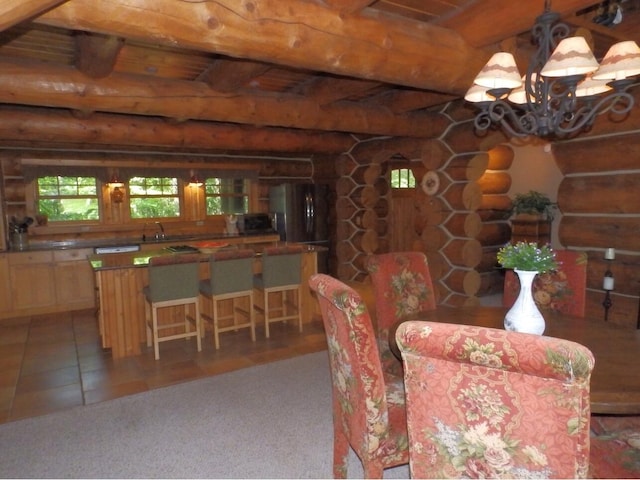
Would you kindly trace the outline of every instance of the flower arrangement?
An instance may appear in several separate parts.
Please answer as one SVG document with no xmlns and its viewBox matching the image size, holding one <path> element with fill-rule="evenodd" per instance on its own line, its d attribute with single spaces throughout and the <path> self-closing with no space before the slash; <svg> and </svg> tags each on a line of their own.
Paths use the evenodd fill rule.
<svg viewBox="0 0 640 480">
<path fill-rule="evenodd" d="M 535 271 L 542 273 L 553 270 L 557 270 L 558 266 L 555 256 L 555 252 L 547 245 L 540 247 L 534 242 L 523 242 L 522 241 L 514 244 L 510 243 L 500 248 L 497 254 L 497 259 L 501 266 L 505 268 L 511 268 L 520 270 Z"/>
</svg>

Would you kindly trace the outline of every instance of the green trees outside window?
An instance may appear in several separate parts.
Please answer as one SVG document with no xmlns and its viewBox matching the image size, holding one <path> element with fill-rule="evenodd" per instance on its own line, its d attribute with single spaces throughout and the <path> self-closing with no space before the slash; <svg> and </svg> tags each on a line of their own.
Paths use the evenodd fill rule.
<svg viewBox="0 0 640 480">
<path fill-rule="evenodd" d="M 245 179 L 219 178 L 207 178 L 205 182 L 205 192 L 206 214 L 209 215 L 234 214 L 248 213 L 249 204 L 248 183 Z"/>
<path fill-rule="evenodd" d="M 129 193 L 130 215 L 133 219 L 156 218 L 171 218 L 180 216 L 180 201 L 177 178 L 165 177 L 132 177 L 129 181 Z"/>
<path fill-rule="evenodd" d="M 100 219 L 100 211 L 96 178 L 92 177 L 68 176 L 45 176 L 37 178 L 37 210 L 39 214 L 48 216 L 49 221 L 94 221 Z"/>
<path fill-rule="evenodd" d="M 416 187 L 416 181 L 414 176 L 411 170 L 406 168 L 399 169 L 395 169 L 391 171 L 390 179 L 391 187 L 397 189 L 407 189 Z"/>
</svg>

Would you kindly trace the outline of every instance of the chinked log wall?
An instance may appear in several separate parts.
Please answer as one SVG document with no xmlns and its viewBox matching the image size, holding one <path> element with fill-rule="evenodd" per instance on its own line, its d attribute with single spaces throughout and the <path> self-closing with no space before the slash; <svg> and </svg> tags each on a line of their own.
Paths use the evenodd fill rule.
<svg viewBox="0 0 640 480">
<path fill-rule="evenodd" d="M 336 270 L 339 278 L 346 281 L 368 282 L 363 262 L 367 254 L 389 252 L 389 220 L 391 192 L 387 183 L 382 181 L 393 156 L 409 159 L 418 183 L 426 171 L 436 171 L 440 180 L 440 187 L 434 195 L 428 196 L 418 187 L 415 194 L 415 218 L 412 226 L 419 237 L 411 249 L 426 252 L 439 303 L 452 305 L 477 304 L 479 296 L 502 291 L 502 276 L 495 266 L 495 255 L 499 246 L 507 242 L 510 236 L 510 229 L 507 221 L 510 202 L 506 194 L 510 186 L 510 177 L 507 172 L 513 158 L 513 152 L 509 147 L 496 146 L 506 140 L 501 134 L 479 139 L 475 134 L 469 111 L 461 108 L 459 101 L 448 105 L 442 113 L 450 125 L 438 139 L 427 140 L 405 139 L 372 139 L 361 142 L 337 161 L 337 227 Z"/>
<path fill-rule="evenodd" d="M 372 206 L 350 195 L 373 185 L 385 171 L 387 160 L 396 153 L 411 159 L 416 171 L 434 170 L 438 173 L 441 185 L 437 193 L 430 198 L 417 191 L 415 198 L 416 217 L 413 225 L 420 238 L 414 249 L 426 252 L 440 303 L 456 305 L 477 303 L 479 296 L 502 291 L 503 279 L 495 260 L 498 248 L 510 239 L 508 192 L 511 180 L 508 172 L 515 154 L 498 133 L 481 139 L 475 136 L 469 112 L 453 101 L 442 113 L 450 118 L 450 126 L 438 139 L 408 143 L 404 141 L 375 139 L 360 143 L 338 161 L 338 174 L 343 188 L 337 193 L 338 273 L 343 280 L 367 281 L 362 262 L 363 255 L 388 251 L 387 230 L 379 224 L 388 222 L 388 196 L 380 195 L 378 202 Z M 559 227 L 560 248 L 582 250 L 588 253 L 587 311 L 596 316 L 603 312 L 602 278 L 608 266 L 603 257 L 603 248 L 615 247 L 618 252 L 610 267 L 615 277 L 615 289 L 612 293 L 613 305 L 608 313 L 611 322 L 635 328 L 639 319 L 640 275 L 640 174 L 640 108 L 635 108 L 628 119 L 614 122 L 599 118 L 591 132 L 572 140 L 554 143 L 552 148 L 559 168 L 565 176 L 558 190 L 558 204 L 563 215 Z M 640 92 L 635 92 L 636 103 L 640 105 Z M 377 197 L 368 190 L 371 199 Z"/>
<path fill-rule="evenodd" d="M 612 293 L 612 306 L 609 311 L 609 321 L 634 328 L 639 320 L 640 271 L 640 110 L 636 105 L 629 118 L 618 122 L 598 121 L 590 133 L 569 141 L 555 143 L 552 147 L 557 164 L 564 176 L 558 190 L 558 205 L 563 214 L 559 227 L 559 241 L 567 248 L 585 250 L 588 254 L 587 299 L 587 311 L 599 314 L 603 311 L 604 292 L 602 286 L 604 274 L 608 266 L 603 257 L 603 249 L 611 247 L 616 248 L 616 257 L 610 266 L 615 279 L 615 289 Z M 636 104 L 640 101 L 640 92 L 635 92 Z"/>
</svg>

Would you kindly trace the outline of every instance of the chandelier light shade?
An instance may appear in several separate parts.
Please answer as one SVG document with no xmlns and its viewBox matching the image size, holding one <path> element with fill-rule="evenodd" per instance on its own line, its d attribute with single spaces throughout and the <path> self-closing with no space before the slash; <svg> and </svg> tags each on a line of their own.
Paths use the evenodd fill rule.
<svg viewBox="0 0 640 480">
<path fill-rule="evenodd" d="M 575 75 L 583 75 L 591 73 L 597 70 L 599 65 L 585 39 L 579 36 L 564 39 L 560 42 L 547 61 L 541 71 L 541 75 L 548 77 L 565 77 Z"/>
<path fill-rule="evenodd" d="M 474 83 L 465 95 L 465 100 L 477 106 L 480 110 L 475 119 L 475 129 L 483 133 L 492 127 L 503 128 L 509 135 L 521 137 L 530 135 L 561 138 L 584 131 L 592 126 L 596 116 L 608 112 L 618 115 L 626 115 L 634 105 L 634 97 L 626 90 L 635 82 L 630 78 L 640 74 L 640 49 L 634 41 L 623 41 L 612 46 L 600 65 L 594 56 L 585 39 L 581 36 L 569 37 L 569 26 L 559 22 L 560 14 L 550 11 L 549 0 L 545 0 L 545 12 L 537 18 L 532 33 L 537 49 L 524 76 L 519 73 L 513 55 L 503 52 L 494 54 L 476 77 Z"/>
<path fill-rule="evenodd" d="M 512 54 L 504 52 L 500 52 L 493 55 L 476 77 L 474 81 L 475 84 L 490 89 L 497 89 L 506 88 L 510 89 L 515 88 L 521 85 L 521 78 L 514 58 Z"/>
<path fill-rule="evenodd" d="M 635 41 L 624 41 L 616 44 L 611 47 L 605 56 L 598 70 L 593 78 L 597 80 L 620 80 L 640 74 L 640 49 Z"/>
</svg>

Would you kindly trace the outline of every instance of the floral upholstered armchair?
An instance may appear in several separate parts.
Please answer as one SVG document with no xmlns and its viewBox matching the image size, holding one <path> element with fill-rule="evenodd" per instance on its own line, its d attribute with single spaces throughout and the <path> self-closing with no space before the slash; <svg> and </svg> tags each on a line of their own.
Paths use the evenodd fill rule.
<svg viewBox="0 0 640 480">
<path fill-rule="evenodd" d="M 585 316 L 586 297 L 587 253 L 568 250 L 555 250 L 556 260 L 559 266 L 558 270 L 537 275 L 532 286 L 533 297 L 540 311 L 557 311 L 581 317 Z M 508 308 L 512 306 L 518 296 L 520 285 L 516 274 L 511 270 L 506 270 L 504 286 L 503 305 Z"/>
<path fill-rule="evenodd" d="M 404 363 L 410 454 L 410 470 L 413 478 L 585 478 L 589 468 L 590 380 L 595 358 L 587 348 L 574 342 L 548 337 L 480 327 L 420 321 L 408 321 L 399 326 L 396 337 Z"/>
<path fill-rule="evenodd" d="M 402 377 L 402 364 L 393 354 L 389 348 L 389 330 L 400 320 L 436 308 L 436 301 L 427 259 L 423 252 L 398 252 L 368 256 L 365 265 L 371 278 L 375 296 L 378 343 L 383 366 L 383 370 Z"/>
<path fill-rule="evenodd" d="M 408 444 L 403 382 L 401 378 L 383 374 L 372 325 L 366 306 L 355 291 L 335 278 L 322 274 L 315 274 L 309 280 L 310 288 L 316 293 L 321 311 L 327 338 L 332 384 L 334 437 L 333 470 L 334 478 L 346 478 L 349 446 L 353 449 L 363 463 L 365 478 L 382 478 L 384 468 L 408 463 Z"/>
</svg>

